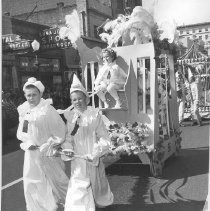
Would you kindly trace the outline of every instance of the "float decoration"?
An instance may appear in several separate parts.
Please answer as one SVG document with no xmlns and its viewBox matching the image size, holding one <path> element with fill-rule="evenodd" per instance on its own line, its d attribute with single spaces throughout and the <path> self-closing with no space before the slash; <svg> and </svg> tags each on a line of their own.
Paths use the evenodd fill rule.
<svg viewBox="0 0 210 211">
<path fill-rule="evenodd" d="M 204 63 L 209 61 L 210 59 L 209 57 L 200 51 L 199 50 L 199 44 L 198 40 L 193 40 L 193 42 L 191 46 L 187 52 L 182 56 L 178 58 L 177 62 L 181 65 L 182 64 L 189 64 L 194 66 L 195 65 L 200 63 Z"/>
<path fill-rule="evenodd" d="M 100 38 L 107 43 L 109 47 L 125 46 L 130 45 L 142 44 L 150 42 L 153 42 L 154 44 L 156 56 L 160 55 L 162 51 L 168 51 L 174 55 L 178 55 L 178 51 L 180 44 L 178 40 L 178 33 L 176 29 L 176 25 L 174 21 L 166 21 L 159 26 L 156 22 L 153 16 L 146 10 L 140 6 L 136 6 L 131 14 L 127 14 L 125 15 L 119 14 L 115 20 L 108 20 L 99 27 L 103 29 L 103 32 L 99 34 Z"/>
<path fill-rule="evenodd" d="M 147 145 L 147 138 L 149 135 L 148 130 L 149 132 L 147 125 L 144 124 L 139 122 L 135 122 L 133 123 L 115 123 L 111 124 L 108 126 L 108 130 L 110 135 L 111 143 L 111 150 L 109 154 L 114 154 L 112 155 L 119 154 L 126 154 L 130 155 L 132 154 L 136 155 L 140 153 L 146 152 L 150 152 L 155 149 L 153 145 Z"/>
</svg>

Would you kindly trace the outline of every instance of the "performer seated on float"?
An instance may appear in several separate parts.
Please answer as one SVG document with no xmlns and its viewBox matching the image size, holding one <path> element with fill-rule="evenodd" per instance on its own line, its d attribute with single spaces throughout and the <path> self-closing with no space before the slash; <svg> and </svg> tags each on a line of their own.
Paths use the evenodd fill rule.
<svg viewBox="0 0 210 211">
<path fill-rule="evenodd" d="M 116 60 L 117 56 L 115 51 L 111 48 L 107 48 L 102 50 L 102 54 L 103 64 L 102 68 L 99 69 L 99 72 L 96 79 L 94 83 L 95 87 L 96 88 L 94 88 L 97 93 L 98 97 L 104 102 L 104 107 L 107 108 L 109 107 L 107 100 L 105 96 L 106 92 L 109 92 L 110 94 L 114 99 L 116 101 L 115 108 L 120 108 L 122 103 L 121 102 L 118 95 L 117 91 L 123 88 L 126 81 L 127 75 L 119 66 L 120 65 L 116 64 Z"/>
</svg>

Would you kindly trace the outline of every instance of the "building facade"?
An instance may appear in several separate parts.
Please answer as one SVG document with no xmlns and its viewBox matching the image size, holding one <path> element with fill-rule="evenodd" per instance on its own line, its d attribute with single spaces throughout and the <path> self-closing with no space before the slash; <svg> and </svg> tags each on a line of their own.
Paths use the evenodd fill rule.
<svg viewBox="0 0 210 211">
<path fill-rule="evenodd" d="M 2 2 L 3 26 L 3 41 L 11 39 L 11 42 L 5 44 L 3 52 L 3 73 L 6 79 L 7 73 L 14 77 L 7 77 L 9 81 L 5 80 L 4 79 L 3 90 L 20 89 L 30 75 L 31 76 L 38 77 L 47 85 L 49 92 L 55 92 L 54 88 L 58 86 L 59 93 L 62 92 L 61 88 L 68 90 L 70 85 L 71 77 L 75 72 L 79 77 L 81 74 L 80 58 L 77 50 L 71 46 L 70 42 L 65 43 L 59 39 L 59 28 L 65 25 L 65 16 L 69 14 L 76 8 L 80 18 L 80 26 L 81 36 L 85 44 L 90 48 L 97 46 L 102 48 L 106 47 L 106 43 L 102 42 L 98 34 L 97 28 L 103 24 L 108 19 L 112 19 L 116 18 L 118 14 L 125 14 L 125 8 L 128 7 L 132 9 L 136 6 L 142 6 L 142 0 L 57 0 L 41 0 L 37 1 L 31 0 L 9 0 L 11 1 L 3 0 Z M 18 43 L 22 43 L 22 39 L 26 39 L 29 49 L 26 50 L 18 48 L 15 50 L 13 47 L 12 52 L 8 52 L 5 48 L 6 45 L 14 45 L 18 37 Z M 35 39 L 40 42 L 40 48 L 35 54 L 31 48 L 31 42 Z M 10 24 L 13 29 L 9 31 L 5 30 Z M 36 33 L 28 33 L 34 28 L 36 28 Z"/>
<path fill-rule="evenodd" d="M 24 1 L 26 0 L 21 0 L 22 4 L 18 1 L 13 0 L 9 1 L 4 0 L 2 3 L 2 7 L 3 13 L 7 12 L 13 17 L 18 19 L 36 23 L 53 27 L 61 26 L 65 24 L 65 15 L 70 14 L 74 8 L 79 12 L 81 27 L 80 25 L 81 34 L 90 38 L 98 38 L 96 34 L 96 27 L 100 26 L 107 18 L 112 18 L 112 11 L 111 4 L 109 0 L 105 0 L 101 1 L 97 0 L 61 0 L 63 1 L 55 0 L 42 0 L 37 2 L 37 3 L 32 0 Z M 25 7 L 21 7 L 24 3 Z"/>
<path fill-rule="evenodd" d="M 2 89 L 7 92 L 13 92 L 21 89 L 27 78 L 33 76 L 41 79 L 47 88 L 47 94 L 51 95 L 57 92 L 56 97 L 57 98 L 62 94 L 64 89 L 69 90 L 71 76 L 75 73 L 80 75 L 81 71 L 80 64 L 80 58 L 78 52 L 69 43 L 65 43 L 59 39 L 59 28 L 65 24 L 65 15 L 70 14 L 75 8 L 78 12 L 80 17 L 80 23 L 81 35 L 85 44 L 90 48 L 97 46 L 102 48 L 106 47 L 106 43 L 101 41 L 97 34 L 97 27 L 103 23 L 108 18 L 112 19 L 112 11 L 110 3 L 106 0 L 102 1 L 89 1 L 91 0 L 69 1 L 66 0 L 62 1 L 43 0 L 35 2 L 33 0 L 9 1 L 4 0 L 2 3 L 2 11 L 4 15 L 2 19 L 3 27 L 3 35 L 2 40 L 4 44 L 3 51 L 3 78 L 4 83 Z M 40 42 L 40 49 L 35 53 L 32 51 L 31 42 L 36 39 Z M 19 47 L 15 48 L 14 45 L 22 45 L 24 41 L 26 46 L 21 48 Z M 32 29 L 36 29 L 33 33 L 29 33 Z M 68 90 L 66 95 L 69 95 Z"/>
<path fill-rule="evenodd" d="M 16 105 L 20 104 L 24 99 L 22 89 L 23 85 L 29 77 L 34 77 L 38 78 L 43 81 L 46 86 L 46 94 L 52 93 L 54 97 L 61 96 L 63 87 L 63 70 L 65 67 L 63 50 L 58 47 L 54 47 L 53 49 L 46 49 L 35 52 L 32 47 L 32 42 L 40 37 L 40 32 L 49 31 L 50 27 L 38 24 L 24 21 L 13 18 L 6 16 L 2 16 L 2 91 L 9 94 Z M 62 42 L 58 42 L 58 44 L 62 45 Z"/>
<path fill-rule="evenodd" d="M 188 25 L 178 26 L 177 29 L 179 32 L 179 38 L 180 40 L 184 45 L 185 46 L 189 48 L 192 42 L 192 40 L 198 39 L 203 45 L 207 53 L 208 51 L 208 55 L 210 55 L 210 22 L 206 22 L 202 23 Z"/>
<path fill-rule="evenodd" d="M 142 0 L 40 0 L 36 2 L 33 0 L 23 0 L 19 1 L 13 0 L 8 1 L 4 0 L 2 2 L 2 10 L 3 14 L 6 13 L 15 18 L 22 20 L 36 23 L 53 27 L 59 26 L 65 24 L 65 15 L 70 14 L 73 9 L 77 9 L 80 16 L 81 27 L 81 34 L 90 38 L 99 38 L 97 34 L 97 27 L 101 25 L 107 18 L 111 19 L 116 18 L 118 14 L 125 14 L 125 8 L 130 8 L 131 10 L 136 6 L 142 6 Z"/>
</svg>

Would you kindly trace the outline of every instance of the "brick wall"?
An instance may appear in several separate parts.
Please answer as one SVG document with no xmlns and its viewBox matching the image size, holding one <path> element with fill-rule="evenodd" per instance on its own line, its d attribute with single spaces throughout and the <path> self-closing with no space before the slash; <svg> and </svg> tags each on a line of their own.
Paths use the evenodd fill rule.
<svg viewBox="0 0 210 211">
<path fill-rule="evenodd" d="M 29 13 L 33 10 L 35 6 L 37 1 L 33 0 L 11 0 L 2 0 L 2 13 L 6 12 L 10 12 L 10 15 L 13 16 L 19 15 L 25 13 Z M 64 5 L 68 6 L 76 4 L 76 0 L 39 0 L 37 4 L 37 9 L 36 7 L 35 12 L 51 9 L 55 8 L 57 7 L 57 3 L 62 2 L 64 3 Z"/>
<path fill-rule="evenodd" d="M 40 24 L 45 25 L 52 27 L 59 24 L 61 22 L 65 23 L 65 15 L 70 14 L 72 10 L 76 8 L 76 5 L 71 5 L 73 6 L 64 6 L 62 14 L 60 14 L 58 9 L 56 8 L 50 9 L 43 11 L 36 12 L 31 15 L 30 16 L 27 20 L 27 21 Z M 25 20 L 25 18 L 29 15 L 27 14 L 21 14 L 23 15 L 18 15 L 14 17 L 17 18 L 21 20 Z M 61 20 L 62 18 L 62 22 Z"/>
</svg>

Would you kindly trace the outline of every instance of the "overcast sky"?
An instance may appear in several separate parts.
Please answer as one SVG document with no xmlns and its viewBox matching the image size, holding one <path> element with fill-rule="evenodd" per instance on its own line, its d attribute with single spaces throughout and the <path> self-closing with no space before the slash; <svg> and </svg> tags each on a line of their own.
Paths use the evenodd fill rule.
<svg viewBox="0 0 210 211">
<path fill-rule="evenodd" d="M 148 10 L 152 11 L 153 9 L 155 17 L 155 18 L 157 22 L 159 22 L 164 21 L 168 19 L 172 19 L 176 22 L 178 26 L 181 25 L 186 24 L 184 25 L 206 22 L 210 22 L 210 0 L 143 0 L 143 7 L 145 6 Z"/>
</svg>

